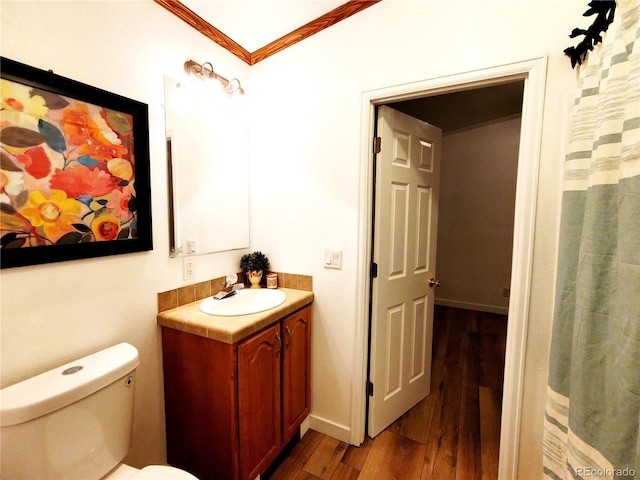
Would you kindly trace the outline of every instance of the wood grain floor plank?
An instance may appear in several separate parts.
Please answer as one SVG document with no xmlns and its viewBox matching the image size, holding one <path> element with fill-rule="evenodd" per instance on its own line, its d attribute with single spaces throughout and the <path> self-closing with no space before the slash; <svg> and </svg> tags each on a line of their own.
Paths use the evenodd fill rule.
<svg viewBox="0 0 640 480">
<path fill-rule="evenodd" d="M 329 480 L 335 471 L 343 456 L 349 446 L 345 443 L 326 435 L 321 441 L 303 468 L 304 471 L 322 479 Z"/>
<path fill-rule="evenodd" d="M 359 480 L 379 480 L 383 479 L 406 480 L 415 480 L 420 478 L 423 462 L 425 445 L 388 431 L 384 431 L 377 436 L 358 479 Z"/>
<path fill-rule="evenodd" d="M 498 466 L 500 435 L 501 397 L 500 393 L 485 387 L 479 387 L 480 423 L 480 438 L 482 473 L 482 480 L 492 480 L 497 478 L 498 474 Z"/>
<path fill-rule="evenodd" d="M 478 319 L 481 314 L 481 312 L 474 311 L 470 310 L 465 310 L 467 322 L 466 331 L 469 332 L 478 332 Z"/>
<path fill-rule="evenodd" d="M 331 477 L 331 480 L 357 480 L 361 470 L 357 470 L 350 466 L 342 462 L 340 462 L 337 466 L 334 473 Z"/>
<path fill-rule="evenodd" d="M 298 474 L 298 475 L 295 480 L 321 480 L 320 478 L 303 470 Z"/>
<path fill-rule="evenodd" d="M 361 471 L 368 455 L 375 440 L 367 436 L 366 437 L 362 445 L 355 447 L 357 446 L 350 445 L 347 449 L 342 459 L 342 463 L 348 465 L 356 470 Z"/>
<path fill-rule="evenodd" d="M 303 464 L 307 462 L 324 437 L 324 435 L 314 430 L 309 430 L 294 447 L 289 455 L 290 457 L 294 457 Z"/>
<path fill-rule="evenodd" d="M 455 467 L 457 460 L 457 451 L 461 390 L 463 367 L 463 357 L 462 344 L 464 339 L 466 322 L 455 309 L 446 309 L 443 316 L 446 320 L 446 336 L 441 341 L 446 342 L 446 349 L 443 368 L 436 392 L 437 396 L 434 414 L 427 444 L 425 459 L 426 468 L 422 474 L 431 476 L 426 478 L 455 479 Z"/>
<path fill-rule="evenodd" d="M 301 473 L 304 466 L 325 436 L 317 431 L 309 430 L 291 450 L 290 452 L 270 478 L 273 480 L 296 480 Z"/>
<path fill-rule="evenodd" d="M 297 458 L 289 456 L 290 457 L 285 458 L 270 478 L 273 480 L 296 480 L 298 476 L 302 471 L 304 464 L 300 462 Z"/>
<path fill-rule="evenodd" d="M 478 337 L 476 331 L 468 331 L 463 342 L 464 360 L 461 397 L 460 401 L 459 434 L 458 438 L 456 472 L 456 480 L 480 480 L 482 472 L 480 449 L 480 418 L 478 381 L 479 361 L 477 354 Z"/>
<path fill-rule="evenodd" d="M 443 381 L 443 387 L 437 393 L 436 403 L 432 425 L 429 434 L 425 455 L 426 473 L 430 474 L 429 478 L 455 478 L 455 470 L 458 433 L 458 422 L 460 406 L 459 400 L 462 376 L 462 368 L 457 365 L 444 366 Z"/>
<path fill-rule="evenodd" d="M 493 314 L 486 314 L 479 320 L 482 324 L 479 336 L 480 340 L 479 347 L 480 368 L 479 377 L 480 385 L 490 388 L 497 391 L 501 391 L 503 387 L 504 373 L 504 364 L 505 358 L 504 347 L 506 343 L 506 321 L 504 316 Z"/>
<path fill-rule="evenodd" d="M 393 423 L 388 430 L 394 433 L 421 443 L 427 443 L 436 405 L 436 394 L 430 394 L 430 395 Z"/>
</svg>

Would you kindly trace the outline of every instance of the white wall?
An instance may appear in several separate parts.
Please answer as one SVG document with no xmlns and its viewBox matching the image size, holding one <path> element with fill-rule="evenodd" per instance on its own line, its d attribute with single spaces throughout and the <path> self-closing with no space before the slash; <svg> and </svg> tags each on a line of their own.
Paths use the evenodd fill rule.
<svg viewBox="0 0 640 480">
<path fill-rule="evenodd" d="M 498 120 L 443 135 L 438 231 L 437 274 L 442 285 L 436 290 L 436 303 L 451 306 L 507 314 L 509 299 L 503 296 L 503 288 L 510 288 L 512 247 L 515 209 L 515 193 L 519 146 L 521 118 L 517 116 Z"/>
<path fill-rule="evenodd" d="M 285 270 L 295 269 L 314 276 L 315 303 L 313 337 L 313 427 L 348 439 L 355 421 L 350 402 L 354 369 L 353 353 L 359 324 L 356 318 L 356 291 L 358 243 L 359 173 L 362 92 L 545 56 L 549 56 L 537 214 L 521 442 L 520 479 L 540 478 L 542 425 L 548 349 L 552 312 L 563 143 L 561 136 L 565 93 L 574 91 L 575 74 L 561 51 L 568 46 L 568 33 L 581 22 L 584 6 L 582 1 L 400 1 L 386 0 L 252 67 L 253 100 L 252 105 L 252 224 L 254 240 Z M 343 249 L 343 270 L 327 270 L 321 265 L 325 248 Z"/>
<path fill-rule="evenodd" d="M 139 349 L 142 362 L 138 368 L 133 448 L 128 461 L 139 464 L 165 461 L 164 418 L 160 337 L 156 323 L 157 293 L 183 285 L 181 259 L 169 259 L 167 203 L 167 181 L 164 137 L 163 78 L 166 74 L 178 79 L 184 62 L 190 58 L 200 62 L 209 61 L 226 77 L 239 77 L 249 92 L 249 67 L 156 4 L 149 1 L 43 1 L 4 1 L 0 3 L 1 24 L 0 51 L 3 56 L 141 101 L 149 105 L 152 209 L 154 250 L 150 252 L 1 270 L 1 335 L 2 385 L 6 386 L 58 365 L 121 341 L 128 341 Z M 198 281 L 237 271 L 240 251 L 196 257 L 196 273 Z"/>
<path fill-rule="evenodd" d="M 575 76 L 561 51 L 569 45 L 568 33 L 582 22 L 585 0 L 422 1 L 386 0 L 250 68 L 251 84 L 245 86 L 251 100 L 252 247 L 267 252 L 278 270 L 309 274 L 314 276 L 313 412 L 315 426 L 347 438 L 354 420 L 351 410 L 354 346 L 356 334 L 356 256 L 358 247 L 361 92 L 549 55 L 549 64 L 532 291 L 520 460 L 522 479 L 540 478 L 541 427 L 553 298 L 562 155 L 562 101 L 575 85 Z M 151 165 L 155 248 L 153 252 L 2 271 L 2 382 L 6 385 L 120 340 L 128 340 L 140 349 L 142 362 L 138 383 L 133 463 L 162 461 L 164 454 L 160 341 L 155 321 L 157 292 L 181 285 L 181 262 L 168 259 L 167 198 L 162 101 L 162 76 L 176 75 L 185 59 L 212 60 L 224 75 L 245 79 L 250 69 L 149 0 L 108 2 L 1 2 L 2 26 L 0 52 L 5 56 L 146 102 L 150 109 Z M 240 252 L 197 257 L 198 280 L 219 276 L 236 269 Z M 324 248 L 338 248 L 344 251 L 342 270 L 325 270 L 322 266 Z"/>
</svg>

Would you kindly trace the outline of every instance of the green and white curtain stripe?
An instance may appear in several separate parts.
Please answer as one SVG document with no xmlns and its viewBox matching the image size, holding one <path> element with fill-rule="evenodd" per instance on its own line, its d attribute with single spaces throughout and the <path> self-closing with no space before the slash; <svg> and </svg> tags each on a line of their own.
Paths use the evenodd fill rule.
<svg viewBox="0 0 640 480">
<path fill-rule="evenodd" d="M 603 43 L 595 47 L 580 70 L 579 88 L 572 115 L 566 159 L 554 321 L 553 325 L 544 438 L 544 477 L 550 479 L 623 479 L 640 477 L 640 31 L 639 26 L 640 0 L 618 0 L 614 21 L 604 36 Z"/>
</svg>

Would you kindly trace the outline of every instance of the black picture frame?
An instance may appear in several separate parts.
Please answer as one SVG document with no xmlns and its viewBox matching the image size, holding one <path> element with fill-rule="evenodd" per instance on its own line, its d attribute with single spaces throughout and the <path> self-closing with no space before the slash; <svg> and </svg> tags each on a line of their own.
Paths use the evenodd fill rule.
<svg viewBox="0 0 640 480">
<path fill-rule="evenodd" d="M 0 76 L 3 85 L 0 139 L 3 181 L 0 187 L 0 268 L 7 268 L 153 250 L 151 208 L 148 105 L 144 103 L 0 56 Z M 20 117 L 26 109 L 20 100 L 37 104 L 28 115 Z M 20 92 L 21 98 L 11 98 L 10 91 Z M 63 219 L 51 227 L 50 222 L 53 217 Z M 11 189 L 8 180 L 20 177 Z M 49 216 L 47 212 L 50 206 L 58 216 Z M 98 146 L 94 140 L 99 137 L 105 142 Z M 91 123 L 86 130 L 83 125 L 85 121 Z M 68 117 L 74 113 L 83 118 Z"/>
</svg>

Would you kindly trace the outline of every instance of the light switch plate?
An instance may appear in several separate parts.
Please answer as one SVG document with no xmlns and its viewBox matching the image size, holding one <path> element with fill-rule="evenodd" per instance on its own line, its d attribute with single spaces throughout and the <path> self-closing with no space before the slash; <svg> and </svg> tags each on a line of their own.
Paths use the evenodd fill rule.
<svg viewBox="0 0 640 480">
<path fill-rule="evenodd" d="M 326 250 L 325 252 L 324 267 L 326 268 L 341 269 L 342 261 L 342 250 Z"/>
</svg>

